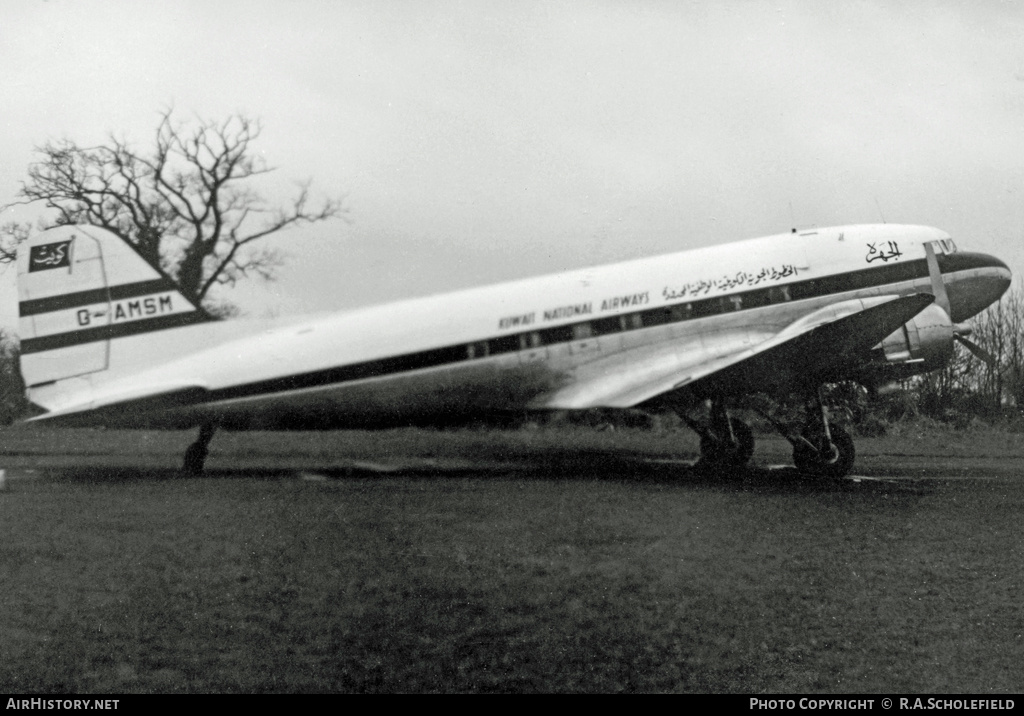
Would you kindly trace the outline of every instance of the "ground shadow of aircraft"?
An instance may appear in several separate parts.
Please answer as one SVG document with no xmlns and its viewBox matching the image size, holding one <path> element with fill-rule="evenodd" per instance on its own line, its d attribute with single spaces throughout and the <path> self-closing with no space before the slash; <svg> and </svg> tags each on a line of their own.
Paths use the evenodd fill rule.
<svg viewBox="0 0 1024 716">
<path fill-rule="evenodd" d="M 938 482 L 926 476 L 907 478 L 857 476 L 822 480 L 820 476 L 801 472 L 794 467 L 747 465 L 725 469 L 703 467 L 694 460 L 654 458 L 639 453 L 567 448 L 542 450 L 482 469 L 471 464 L 447 464 L 428 459 L 387 463 L 358 461 L 322 466 L 243 469 L 211 466 L 202 479 L 246 479 L 341 483 L 356 479 L 448 480 L 481 479 L 492 481 L 516 480 L 529 482 L 576 481 L 635 483 L 640 485 L 663 484 L 679 489 L 720 490 L 762 494 L 813 494 L 840 493 L 863 494 L 932 494 Z M 199 478 L 173 468 L 139 468 L 123 465 L 93 465 L 85 467 L 59 467 L 40 470 L 48 479 L 81 483 L 128 483 L 142 481 L 176 481 Z"/>
</svg>

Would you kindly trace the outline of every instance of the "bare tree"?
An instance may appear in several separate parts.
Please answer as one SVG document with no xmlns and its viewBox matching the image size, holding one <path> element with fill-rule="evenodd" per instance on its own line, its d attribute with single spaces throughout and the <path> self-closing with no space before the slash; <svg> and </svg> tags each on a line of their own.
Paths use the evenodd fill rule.
<svg viewBox="0 0 1024 716">
<path fill-rule="evenodd" d="M 972 387 L 994 407 L 998 409 L 1006 399 L 1011 398 L 1017 406 L 1024 405 L 1024 292 L 1016 287 L 1003 297 L 1001 301 L 991 306 L 972 320 L 973 339 L 993 356 L 995 363 L 990 365 L 978 361 L 977 370 L 973 372 Z"/>
<path fill-rule="evenodd" d="M 201 304 L 216 284 L 232 284 L 249 275 L 270 279 L 283 260 L 279 253 L 258 244 L 261 240 L 286 228 L 345 216 L 342 199 L 328 199 L 315 207 L 311 206 L 309 181 L 300 183 L 294 197 L 284 206 L 270 206 L 251 186 L 250 179 L 273 171 L 252 148 L 262 129 L 260 122 L 237 113 L 218 123 L 198 118 L 190 124 L 175 123 L 170 109 L 161 113 L 152 150 L 139 152 L 125 140 L 110 134 L 106 143 L 93 147 L 81 147 L 71 140 L 49 141 L 35 150 L 42 157 L 28 167 L 28 181 L 22 183 L 16 204 L 40 204 L 57 213 L 51 224 L 89 224 L 106 228 L 134 245 L 145 258 L 175 278 L 185 295 Z M 0 262 L 12 260 L 14 246 L 27 235 L 25 225 L 9 224 L 0 228 Z"/>
<path fill-rule="evenodd" d="M 935 417 L 942 417 L 969 414 L 977 417 L 990 418 L 1001 414 L 1008 399 L 1018 406 L 1024 405 L 1024 291 L 1013 289 L 997 302 L 971 320 L 972 340 L 991 356 L 991 361 L 986 361 L 957 345 L 953 359 L 942 369 L 910 380 L 906 386 L 916 397 L 923 413 Z"/>
<path fill-rule="evenodd" d="M 915 377 L 910 382 L 917 397 L 918 407 L 923 414 L 940 419 L 952 416 L 963 403 L 963 398 L 970 392 L 967 384 L 973 367 L 970 352 L 958 345 L 954 345 L 953 355 L 947 364 L 941 368 Z"/>
<path fill-rule="evenodd" d="M 0 264 L 7 264 L 16 260 L 16 256 L 17 246 L 29 237 L 32 225 L 15 222 L 9 222 L 0 226 Z"/>
</svg>

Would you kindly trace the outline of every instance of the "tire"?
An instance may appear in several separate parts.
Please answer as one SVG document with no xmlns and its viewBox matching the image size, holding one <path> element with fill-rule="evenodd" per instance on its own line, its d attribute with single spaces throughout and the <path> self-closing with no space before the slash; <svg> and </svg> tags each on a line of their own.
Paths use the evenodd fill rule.
<svg viewBox="0 0 1024 716">
<path fill-rule="evenodd" d="M 837 478 L 846 476 L 852 469 L 855 459 L 855 451 L 853 439 L 844 429 L 837 425 L 830 423 L 829 428 L 834 449 L 831 455 L 823 455 L 803 442 L 794 447 L 793 458 L 795 467 L 801 472 L 822 477 Z M 810 439 L 815 442 L 805 430 L 804 437 Z"/>
<path fill-rule="evenodd" d="M 729 418 L 731 429 L 736 440 L 735 444 L 715 439 L 706 435 L 701 437 L 699 466 L 718 470 L 723 469 L 735 469 L 744 467 L 750 460 L 754 451 L 755 443 L 751 428 L 743 421 L 733 418 Z"/>
</svg>

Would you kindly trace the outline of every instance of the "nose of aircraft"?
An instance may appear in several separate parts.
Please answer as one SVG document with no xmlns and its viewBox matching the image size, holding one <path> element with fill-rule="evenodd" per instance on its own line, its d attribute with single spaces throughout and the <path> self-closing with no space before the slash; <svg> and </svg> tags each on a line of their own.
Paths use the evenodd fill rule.
<svg viewBox="0 0 1024 716">
<path fill-rule="evenodd" d="M 1011 285 L 1012 274 L 1008 266 L 1000 259 L 989 254 L 962 252 L 944 256 L 943 273 L 950 272 L 956 277 L 948 286 L 952 316 L 955 322 L 964 321 L 998 301 Z"/>
<path fill-rule="evenodd" d="M 992 302 L 997 301 L 1010 287 L 1012 280 L 1012 273 L 1008 266 L 1000 259 L 994 256 L 986 254 L 979 254 L 985 264 L 984 269 L 981 273 L 989 279 L 992 284 L 991 288 L 995 294 Z"/>
<path fill-rule="evenodd" d="M 1012 273 L 1007 265 L 998 259 L 995 259 L 997 266 L 1002 270 L 1004 286 L 1003 291 L 1007 290 L 1011 284 L 1012 280 Z"/>
</svg>

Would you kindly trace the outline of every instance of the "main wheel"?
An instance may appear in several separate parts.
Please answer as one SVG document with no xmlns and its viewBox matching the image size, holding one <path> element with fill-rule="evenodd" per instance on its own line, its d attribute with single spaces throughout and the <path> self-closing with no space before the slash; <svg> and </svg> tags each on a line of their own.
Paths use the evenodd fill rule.
<svg viewBox="0 0 1024 716">
<path fill-rule="evenodd" d="M 831 444 L 824 450 L 818 450 L 803 442 L 794 447 L 793 458 L 795 466 L 799 471 L 817 476 L 836 478 L 849 474 L 855 460 L 855 451 L 852 437 L 840 426 L 830 423 Z M 815 445 L 822 443 L 820 436 L 812 436 L 806 430 L 803 436 Z"/>
<path fill-rule="evenodd" d="M 698 465 L 702 467 L 717 469 L 733 469 L 745 466 L 752 456 L 754 449 L 754 440 L 751 428 L 743 421 L 733 418 L 729 418 L 730 427 L 735 440 L 723 439 L 708 434 L 702 435 L 700 442 L 700 451 L 701 455 Z"/>
</svg>

